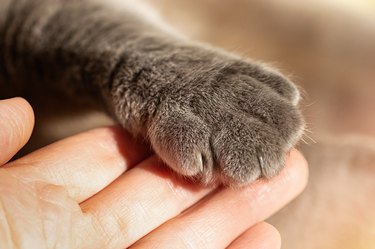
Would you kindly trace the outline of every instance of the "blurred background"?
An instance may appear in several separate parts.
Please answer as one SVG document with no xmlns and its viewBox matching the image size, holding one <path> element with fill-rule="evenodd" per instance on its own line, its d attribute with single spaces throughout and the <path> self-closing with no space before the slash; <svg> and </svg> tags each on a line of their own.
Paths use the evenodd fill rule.
<svg viewBox="0 0 375 249">
<path fill-rule="evenodd" d="M 303 95 L 301 106 L 306 117 L 309 129 L 299 147 L 305 155 L 310 165 L 310 182 L 305 192 L 287 207 L 269 220 L 281 231 L 284 249 L 375 249 L 375 0 L 318 0 L 314 1 L 278 0 L 143 0 L 155 7 L 165 21 L 187 36 L 253 59 L 265 62 L 276 67 L 299 85 Z"/>
</svg>

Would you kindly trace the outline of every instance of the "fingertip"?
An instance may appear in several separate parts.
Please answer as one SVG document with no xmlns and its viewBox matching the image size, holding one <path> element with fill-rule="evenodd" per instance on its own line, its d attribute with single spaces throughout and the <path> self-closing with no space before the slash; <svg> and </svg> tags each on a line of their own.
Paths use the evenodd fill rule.
<svg viewBox="0 0 375 249">
<path fill-rule="evenodd" d="M 26 143 L 29 139 L 31 135 L 34 125 L 34 113 L 32 108 L 28 102 L 24 99 L 19 97 L 8 99 L 0 100 L 0 148 L 2 152 L 0 155 L 0 166 L 12 158 Z"/>
<path fill-rule="evenodd" d="M 247 230 L 242 234 L 233 242 L 231 244 L 227 249 L 241 249 L 245 248 L 250 249 L 281 249 L 281 237 L 279 231 L 273 226 L 268 223 L 264 222 L 260 222 Z"/>
<path fill-rule="evenodd" d="M 302 154 L 301 152 L 296 149 L 292 149 L 289 154 L 286 161 L 286 170 L 284 170 L 285 176 L 284 174 L 285 179 L 291 182 L 295 182 L 296 190 L 299 190 L 298 194 L 306 187 L 308 180 L 309 171 L 308 170 L 308 164 L 305 158 Z"/>
<path fill-rule="evenodd" d="M 20 121 L 19 124 L 28 125 L 28 128 L 29 127 L 33 128 L 35 120 L 34 119 L 34 113 L 33 109 L 27 100 L 21 97 L 15 97 L 13 98 L 0 100 L 0 112 L 2 113 L 7 112 L 4 114 L 13 115 L 8 118 L 16 118 L 18 119 L 14 121 Z M 20 122 L 22 121 L 27 121 L 25 122 Z"/>
<path fill-rule="evenodd" d="M 263 248 L 266 249 L 280 249 L 281 247 L 282 240 L 281 239 L 281 235 L 279 231 L 272 225 L 266 222 L 262 222 L 257 225 L 259 226 L 258 228 L 262 234 L 261 238 L 262 237 L 266 239 L 267 237 L 267 245 Z"/>
<path fill-rule="evenodd" d="M 29 102 L 25 99 L 21 97 L 15 97 L 9 100 L 13 101 L 14 104 L 20 107 L 20 111 L 23 111 L 25 116 L 34 124 L 34 112 L 32 107 Z"/>
</svg>

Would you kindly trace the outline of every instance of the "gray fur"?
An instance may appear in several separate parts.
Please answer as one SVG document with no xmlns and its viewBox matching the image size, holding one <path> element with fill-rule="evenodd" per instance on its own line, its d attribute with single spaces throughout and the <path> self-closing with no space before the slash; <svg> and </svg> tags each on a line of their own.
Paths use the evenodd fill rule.
<svg viewBox="0 0 375 249">
<path fill-rule="evenodd" d="M 0 0 L 0 98 L 21 95 L 32 98 L 32 92 L 38 92 L 38 96 L 53 97 L 62 96 L 71 100 L 86 99 L 104 106 L 125 129 L 148 138 L 154 149 L 165 162 L 178 173 L 196 178 L 207 184 L 218 179 L 226 184 L 237 185 L 252 181 L 262 176 L 271 177 L 278 173 L 284 163 L 284 155 L 298 140 L 303 130 L 303 121 L 296 105 L 300 96 L 295 86 L 283 76 L 272 70 L 230 54 L 175 37 L 154 26 L 132 12 L 118 11 L 91 1 L 61 0 Z"/>
</svg>

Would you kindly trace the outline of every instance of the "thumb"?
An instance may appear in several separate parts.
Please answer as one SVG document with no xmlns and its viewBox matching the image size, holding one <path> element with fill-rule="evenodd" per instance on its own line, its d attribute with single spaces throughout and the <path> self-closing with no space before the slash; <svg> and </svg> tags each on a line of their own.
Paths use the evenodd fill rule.
<svg viewBox="0 0 375 249">
<path fill-rule="evenodd" d="M 22 98 L 11 98 L 13 99 L 0 100 L 0 166 L 4 164 L 14 156 L 25 144 L 29 140 L 34 124 L 34 114 L 32 109 L 28 102 Z"/>
</svg>

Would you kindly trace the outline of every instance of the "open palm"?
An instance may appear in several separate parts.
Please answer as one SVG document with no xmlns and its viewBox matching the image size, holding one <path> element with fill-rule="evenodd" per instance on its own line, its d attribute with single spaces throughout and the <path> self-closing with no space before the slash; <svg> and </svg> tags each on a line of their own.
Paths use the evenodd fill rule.
<svg viewBox="0 0 375 249">
<path fill-rule="evenodd" d="M 249 186 L 239 189 L 229 189 L 218 187 L 202 187 L 174 176 L 155 155 L 151 155 L 146 146 L 136 141 L 118 127 L 109 127 L 96 129 L 59 141 L 12 162 L 7 163 L 11 158 L 28 140 L 32 130 L 34 121 L 32 109 L 23 99 L 16 98 L 0 101 L 0 191 L 0 248 L 173 248 L 243 248 L 272 249 L 280 247 L 280 237 L 276 229 L 263 221 L 302 191 L 307 179 L 307 171 L 306 162 L 298 151 L 292 150 L 288 158 L 286 167 L 280 175 L 271 180 L 259 180 Z"/>
</svg>

